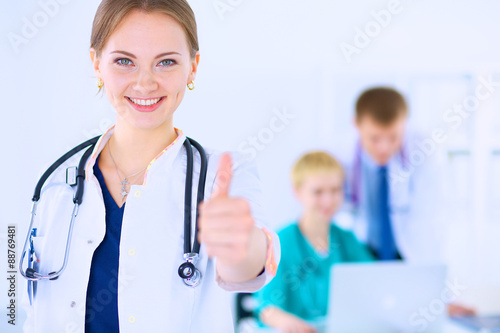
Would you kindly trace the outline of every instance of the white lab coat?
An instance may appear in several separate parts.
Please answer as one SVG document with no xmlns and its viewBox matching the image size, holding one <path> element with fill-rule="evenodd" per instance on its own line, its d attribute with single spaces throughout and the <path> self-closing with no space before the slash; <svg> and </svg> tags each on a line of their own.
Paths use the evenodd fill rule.
<svg viewBox="0 0 500 333">
<path fill-rule="evenodd" d="M 186 286 L 178 275 L 178 267 L 183 261 L 183 213 L 186 170 L 186 152 L 183 146 L 186 135 L 178 129 L 179 138 L 150 164 L 144 185 L 131 185 L 124 212 L 120 244 L 119 271 L 117 275 L 119 323 L 121 333 L 136 332 L 233 332 L 231 304 L 233 291 L 252 292 L 261 288 L 273 278 L 280 259 L 280 246 L 278 237 L 274 232 L 266 228 L 272 240 L 268 244 L 268 257 L 265 273 L 250 281 L 237 284 L 227 283 L 220 278 L 215 270 L 216 258 L 209 260 L 202 243 L 197 267 L 202 273 L 201 284 L 194 288 Z M 104 134 L 96 146 L 86 165 L 85 189 L 82 204 L 75 222 L 67 268 L 56 281 L 38 281 L 36 298 L 32 307 L 28 303 L 27 292 L 23 293 L 22 305 L 28 316 L 23 328 L 25 332 L 55 333 L 84 332 L 86 292 L 93 253 L 105 235 L 105 210 L 101 188 L 92 170 L 97 156 L 113 132 L 114 124 Z M 73 207 L 73 189 L 68 186 L 49 186 L 42 195 L 38 208 L 35 225 L 38 229 L 38 235 L 34 240 L 36 253 L 41 262 L 40 271 L 45 274 L 58 269 L 62 263 L 68 228 Z M 261 199 L 261 189 L 257 169 L 254 163 L 242 160 L 242 154 L 232 152 L 234 175 L 230 189 L 230 195 L 244 197 L 249 201 L 256 224 L 261 228 L 266 225 Z M 213 190 L 220 152 L 205 147 L 208 159 L 205 200 L 209 198 Z M 65 183 L 65 171 L 67 167 L 77 165 L 84 150 L 63 165 L 47 180 L 46 184 Z M 193 184 L 192 239 L 194 239 L 196 198 L 197 194 L 200 160 L 195 147 Z M 103 291 L 101 300 L 105 304 L 108 291 Z"/>
<path fill-rule="evenodd" d="M 396 245 L 402 257 L 408 261 L 425 263 L 436 262 L 444 262 L 444 239 L 446 230 L 444 176 L 442 164 L 439 159 L 438 146 L 433 153 L 424 153 L 419 145 L 425 139 L 414 133 L 409 133 L 405 140 L 405 152 L 409 161 L 409 169 L 403 167 L 402 160 L 399 154 L 392 158 L 388 165 L 391 224 L 394 232 Z M 353 166 L 356 152 L 356 141 L 348 145 L 344 145 L 343 149 L 334 150 L 333 154 L 339 156 L 344 166 L 346 173 L 346 198 L 342 209 L 338 214 L 336 219 L 340 225 L 346 228 L 352 228 L 357 237 L 365 243 L 368 237 L 368 215 L 366 203 L 368 199 L 363 178 L 360 185 L 359 203 L 356 208 L 351 199 L 352 187 L 352 180 L 355 175 Z M 418 158 L 423 156 L 423 161 L 420 165 Z"/>
</svg>

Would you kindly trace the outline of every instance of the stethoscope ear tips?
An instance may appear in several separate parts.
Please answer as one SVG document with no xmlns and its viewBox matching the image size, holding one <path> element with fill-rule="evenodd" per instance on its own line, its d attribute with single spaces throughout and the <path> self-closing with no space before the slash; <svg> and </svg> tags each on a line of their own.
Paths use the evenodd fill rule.
<svg viewBox="0 0 500 333">
<path fill-rule="evenodd" d="M 27 277 L 31 278 L 35 278 L 35 273 L 37 273 L 37 271 L 35 269 L 31 268 L 27 268 L 25 273 Z M 53 280 L 59 279 L 58 278 L 59 276 L 58 275 L 48 279 Z M 53 271 L 48 274 L 50 277 L 50 275 L 54 275 L 58 272 Z"/>
<path fill-rule="evenodd" d="M 33 278 L 36 276 L 33 274 L 37 272 L 32 268 L 27 268 L 25 273 L 27 277 L 32 278 Z"/>
</svg>

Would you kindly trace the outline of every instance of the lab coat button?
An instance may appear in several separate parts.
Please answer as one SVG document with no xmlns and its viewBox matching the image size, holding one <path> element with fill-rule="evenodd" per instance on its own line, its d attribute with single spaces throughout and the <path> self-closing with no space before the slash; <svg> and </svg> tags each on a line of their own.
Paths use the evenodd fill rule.
<svg viewBox="0 0 500 333">
<path fill-rule="evenodd" d="M 129 251 L 129 255 L 134 255 L 135 254 L 135 250 L 134 249 L 130 249 Z"/>
<path fill-rule="evenodd" d="M 76 303 L 75 301 L 72 301 L 70 305 L 71 307 L 75 307 Z"/>
<path fill-rule="evenodd" d="M 139 191 L 138 189 L 135 193 L 136 198 L 137 197 L 140 197 L 141 193 L 140 189 Z"/>
<path fill-rule="evenodd" d="M 134 321 L 135 323 L 135 317 L 134 316 L 130 316 L 129 318 L 129 322 L 133 323 Z"/>
<path fill-rule="evenodd" d="M 93 240 L 88 240 L 88 244 L 92 244 L 93 242 Z"/>
</svg>

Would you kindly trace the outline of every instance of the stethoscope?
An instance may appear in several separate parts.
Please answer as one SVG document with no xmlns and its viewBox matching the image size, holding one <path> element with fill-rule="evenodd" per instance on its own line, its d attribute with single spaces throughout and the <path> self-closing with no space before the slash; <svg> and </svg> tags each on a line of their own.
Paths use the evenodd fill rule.
<svg viewBox="0 0 500 333">
<path fill-rule="evenodd" d="M 32 199 L 33 203 L 30 222 L 21 257 L 19 267 L 20 272 L 28 281 L 28 292 L 30 304 L 36 293 L 36 280 L 56 280 L 66 268 L 70 249 L 73 227 L 83 196 L 85 180 L 85 165 L 101 135 L 99 135 L 78 145 L 58 159 L 46 170 L 37 183 Z M 32 237 L 36 237 L 37 228 L 33 228 L 34 219 L 42 188 L 45 182 L 56 169 L 71 157 L 88 146 L 90 146 L 83 154 L 75 171 L 76 179 L 69 181 L 68 173 L 69 167 L 66 171 L 66 182 L 71 186 L 77 186 L 73 199 L 74 205 L 72 213 L 66 242 L 65 253 L 62 265 L 59 270 L 44 274 L 38 273 L 39 261 L 36 256 Z M 184 145 L 187 154 L 187 165 L 185 185 L 184 214 L 184 262 L 179 266 L 178 273 L 185 285 L 192 287 L 199 285 L 202 276 L 200 271 L 195 266 L 199 258 L 200 245 L 197 238 L 199 213 L 198 206 L 203 201 L 208 163 L 205 151 L 201 145 L 187 136 Z M 191 216 L 193 164 L 193 154 L 192 145 L 196 148 L 200 155 L 201 162 L 197 196 L 196 223 L 193 248 L 191 248 Z M 28 268 L 24 271 L 22 266 L 26 255 L 28 243 L 30 247 L 28 254 Z"/>
<path fill-rule="evenodd" d="M 353 209 L 357 209 L 359 207 L 361 194 L 362 172 L 362 152 L 361 143 L 358 141 L 354 158 L 352 170 L 350 196 L 351 202 Z M 405 168 L 409 165 L 405 146 L 403 145 L 400 150 L 399 153 L 401 159 L 402 167 Z"/>
</svg>

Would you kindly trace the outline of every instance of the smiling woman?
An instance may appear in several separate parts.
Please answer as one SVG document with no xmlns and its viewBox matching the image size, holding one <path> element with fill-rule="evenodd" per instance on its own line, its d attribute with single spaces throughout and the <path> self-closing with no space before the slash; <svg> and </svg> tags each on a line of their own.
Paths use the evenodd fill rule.
<svg viewBox="0 0 500 333">
<path fill-rule="evenodd" d="M 145 166 L 161 151 L 178 137 L 173 125 L 173 115 L 183 99 L 186 86 L 194 81 L 199 61 L 199 55 L 196 24 L 192 10 L 185 1 L 102 1 L 94 20 L 91 41 L 90 56 L 99 84 L 99 91 L 103 86 L 109 100 L 117 114 L 116 125 L 113 134 L 109 140 L 109 146 L 113 147 L 114 162 L 110 154 L 106 154 L 99 159 L 99 165 L 108 184 L 111 194 L 120 205 L 124 202 L 125 197 L 120 198 L 123 191 L 120 178 L 116 171 L 115 164 L 124 175 L 140 174 L 131 184 L 143 184 L 145 173 Z"/>
<path fill-rule="evenodd" d="M 194 13 L 185 0 L 104 0 L 97 10 L 91 35 L 90 55 L 100 91 L 104 91 L 116 113 L 116 123 L 99 136 L 86 154 L 79 152 L 74 155 L 83 159 L 78 171 L 85 189 L 74 218 L 72 249 L 65 270 L 54 279 L 37 279 L 36 296 L 31 304 L 23 299 L 28 318 L 24 326 L 25 332 L 157 332 L 163 330 L 170 332 L 229 332 L 233 330 L 231 306 L 233 291 L 252 292 L 264 287 L 275 276 L 280 257 L 280 245 L 276 233 L 265 228 L 259 176 L 255 164 L 236 152 L 227 153 L 202 147 L 173 125 L 173 116 L 183 99 L 186 88 L 193 90 L 200 57 Z M 72 208 L 73 189 L 52 187 L 45 193 L 37 214 L 37 236 L 44 240 L 45 248 L 32 249 L 37 257 L 44 257 L 36 269 L 30 266 L 30 277 L 43 273 L 50 278 L 60 262 L 57 243 L 66 238 L 66 210 Z M 71 164 L 69 159 L 52 170 L 54 174 L 48 183 L 59 180 Z M 189 201 L 198 203 L 192 210 Z"/>
</svg>

